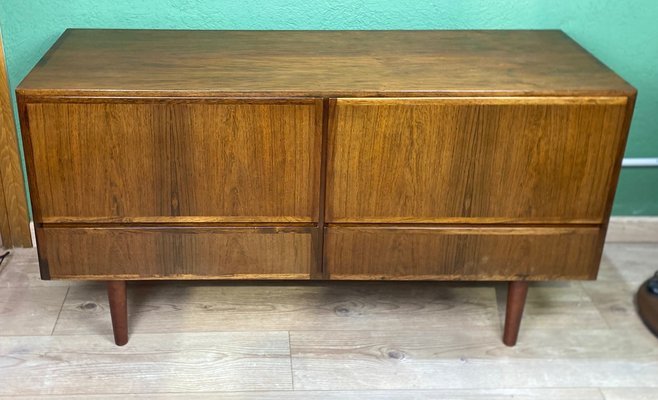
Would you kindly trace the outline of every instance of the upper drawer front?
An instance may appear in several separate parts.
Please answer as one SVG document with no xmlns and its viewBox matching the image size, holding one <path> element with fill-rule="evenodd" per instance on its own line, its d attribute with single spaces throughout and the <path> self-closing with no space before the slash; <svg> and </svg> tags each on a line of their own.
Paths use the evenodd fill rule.
<svg viewBox="0 0 658 400">
<path fill-rule="evenodd" d="M 603 220 L 616 161 L 624 139 L 623 125 L 627 98 L 490 98 L 402 99 L 338 99 L 331 120 L 328 150 L 327 201 L 327 221 L 334 222 L 573 222 L 598 223 Z"/>
<path fill-rule="evenodd" d="M 319 168 L 321 145 L 322 101 L 309 99 L 283 103 L 257 103 L 221 101 L 210 103 L 159 103 L 155 102 L 95 104 L 89 103 L 34 103 L 26 105 L 33 162 L 32 182 L 38 204 L 35 214 L 39 222 L 227 222 L 310 222 L 318 219 Z"/>
</svg>

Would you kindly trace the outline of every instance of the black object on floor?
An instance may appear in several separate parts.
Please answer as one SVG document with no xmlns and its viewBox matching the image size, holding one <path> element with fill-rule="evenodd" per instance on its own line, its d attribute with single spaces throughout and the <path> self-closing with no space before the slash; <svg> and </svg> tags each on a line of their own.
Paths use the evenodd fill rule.
<svg viewBox="0 0 658 400">
<path fill-rule="evenodd" d="M 638 291 L 637 296 L 637 304 L 639 315 L 645 324 L 654 335 L 658 336 L 658 270 L 655 275 L 643 284 Z"/>
<path fill-rule="evenodd" d="M 0 256 L 0 266 L 4 260 L 10 253 L 10 251 L 6 251 L 1 255 Z"/>
</svg>

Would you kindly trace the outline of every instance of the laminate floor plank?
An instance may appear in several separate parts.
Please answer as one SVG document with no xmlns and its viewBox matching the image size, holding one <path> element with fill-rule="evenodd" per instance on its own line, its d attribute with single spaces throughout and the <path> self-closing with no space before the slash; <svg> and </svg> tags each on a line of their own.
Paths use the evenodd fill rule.
<svg viewBox="0 0 658 400">
<path fill-rule="evenodd" d="M 598 281 L 584 281 L 579 283 L 591 299 L 611 329 L 631 329 L 639 335 L 652 336 L 638 317 L 635 303 L 635 299 L 638 287 L 658 270 L 658 246 L 654 244 L 619 244 L 606 246 Z"/>
<path fill-rule="evenodd" d="M 583 282 L 582 285 L 611 329 L 632 329 L 639 335 L 646 335 L 651 336 L 650 332 L 644 326 L 637 313 L 635 302 L 637 287 L 630 287 L 625 284 L 603 281 L 601 282 Z"/>
<path fill-rule="evenodd" d="M 3 261 L 2 268 L 0 268 L 0 288 L 33 287 L 43 287 L 64 286 L 68 287 L 71 281 L 54 281 L 56 280 L 47 281 L 41 280 L 38 263 L 37 253 L 34 248 L 17 248 L 10 250 L 10 255 Z"/>
<path fill-rule="evenodd" d="M 509 349 L 500 343 L 506 288 L 505 283 L 437 283 L 181 282 L 136 282 L 130 284 L 130 343 L 125 347 L 114 346 L 104 283 L 40 280 L 35 249 L 14 249 L 0 275 L 0 398 L 69 399 L 157 398 L 224 399 L 587 399 L 653 399 L 658 383 L 658 341 L 638 319 L 632 299 L 638 286 L 657 270 L 658 248 L 651 244 L 607 243 L 598 281 L 532 283 L 517 346 Z"/>
<path fill-rule="evenodd" d="M 639 216 L 637 217 L 627 216 L 623 217 L 619 216 L 611 217 L 606 236 L 607 243 L 658 243 L 658 217 Z"/>
<path fill-rule="evenodd" d="M 635 388 L 626 387 L 622 388 L 601 388 L 605 400 L 648 400 L 655 399 L 657 391 L 655 388 L 645 388 L 647 387 Z"/>
<path fill-rule="evenodd" d="M 288 336 L 288 332 L 237 332 L 231 333 L 165 334 L 132 335 L 128 344 L 123 347 L 115 346 L 110 336 L 94 335 L 58 337 L 0 337 L 0 395 L 18 394 L 30 395 L 43 394 L 67 394 L 187 392 L 206 392 L 252 390 L 292 390 Z"/>
<path fill-rule="evenodd" d="M 597 281 L 609 281 L 617 283 L 623 283 L 636 290 L 644 281 L 652 276 L 658 269 L 658 265 L 655 260 L 658 260 L 658 245 L 655 243 L 639 243 L 635 244 L 623 243 L 615 243 L 613 244 L 606 244 L 604 254 Z"/>
<path fill-rule="evenodd" d="M 130 329 L 134 333 L 267 330 L 353 330 L 440 329 L 459 325 L 466 329 L 485 329 L 498 333 L 498 316 L 495 307 L 495 293 L 492 286 L 457 287 L 443 283 L 296 283 L 242 283 L 192 282 L 188 283 L 159 282 L 155 283 L 128 283 Z M 107 334 L 111 330 L 105 285 L 94 283 L 72 285 L 55 331 L 55 335 L 84 334 Z"/>
<path fill-rule="evenodd" d="M 519 336 L 519 340 L 532 335 L 541 330 L 558 328 L 565 329 L 604 329 L 608 327 L 605 319 L 595 304 L 586 292 L 579 282 L 533 282 L 530 283 Z M 507 293 L 507 284 L 497 284 L 496 289 L 501 330 L 504 323 Z"/>
<path fill-rule="evenodd" d="M 179 399 L 208 400 L 220 399 L 225 400 L 326 400 L 476 400 L 547 400 L 604 400 L 600 390 L 593 388 L 578 388 L 576 389 L 514 389 L 492 390 L 467 389 L 463 390 L 426 390 L 354 391 L 299 391 L 259 392 L 242 392 L 167 394 L 158 393 L 135 395 L 83 395 L 61 396 L 20 396 L 19 399 L 26 400 L 108 399 L 154 399 L 175 400 Z M 0 396 L 0 400 L 9 399 L 9 397 Z"/>
<path fill-rule="evenodd" d="M 27 288 L 0 288 L 0 336 L 33 335 L 51 335 L 67 293 L 68 287 L 29 287 Z"/>
<path fill-rule="evenodd" d="M 557 387 L 634 386 L 651 384 L 658 387 L 658 348 L 653 340 L 629 338 L 624 331 L 600 330 L 545 330 L 530 336 L 513 348 L 505 347 L 498 337 L 484 331 L 462 331 L 455 329 L 442 332 L 436 331 L 426 332 L 410 331 L 405 334 L 388 332 L 291 332 L 291 343 L 295 388 L 303 390 L 364 390 L 376 388 L 397 389 L 476 388 L 502 388 L 518 386 L 529 388 Z"/>
</svg>

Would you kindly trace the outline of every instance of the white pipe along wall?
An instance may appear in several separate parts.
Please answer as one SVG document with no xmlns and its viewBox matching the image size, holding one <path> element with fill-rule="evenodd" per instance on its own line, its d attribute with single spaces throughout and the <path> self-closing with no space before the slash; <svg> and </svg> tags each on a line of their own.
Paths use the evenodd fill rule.
<svg viewBox="0 0 658 400">
<path fill-rule="evenodd" d="M 622 162 L 622 167 L 658 167 L 658 158 L 624 158 Z"/>
</svg>

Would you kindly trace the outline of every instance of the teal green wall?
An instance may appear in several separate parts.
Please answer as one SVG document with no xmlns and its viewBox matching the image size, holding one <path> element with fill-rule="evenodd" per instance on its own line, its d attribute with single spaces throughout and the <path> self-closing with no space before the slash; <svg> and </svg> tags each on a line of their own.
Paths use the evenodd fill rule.
<svg viewBox="0 0 658 400">
<path fill-rule="evenodd" d="M 561 29 L 639 89 L 639 95 L 626 157 L 658 157 L 658 0 L 619 1 L 615 0 L 304 0 L 76 0 L 0 0 L 0 21 L 12 87 L 16 86 L 66 27 L 126 28 L 237 29 Z M 614 210 L 616 215 L 658 215 L 658 169 L 635 169 L 623 170 Z"/>
</svg>

